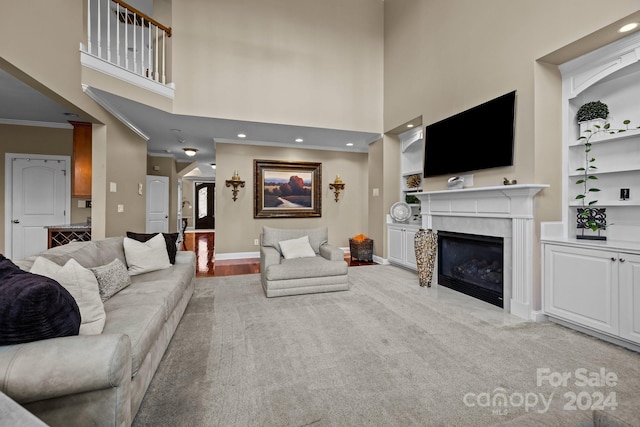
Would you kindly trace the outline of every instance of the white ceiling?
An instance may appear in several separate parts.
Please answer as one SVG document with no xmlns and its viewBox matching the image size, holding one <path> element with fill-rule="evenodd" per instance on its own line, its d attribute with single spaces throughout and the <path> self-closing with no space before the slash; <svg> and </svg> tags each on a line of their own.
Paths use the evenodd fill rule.
<svg viewBox="0 0 640 427">
<path fill-rule="evenodd" d="M 181 162 L 197 162 L 202 176 L 213 176 L 211 164 L 216 163 L 215 150 L 215 142 L 220 142 L 356 152 L 367 152 L 369 144 L 380 138 L 378 133 L 350 131 L 266 123 L 180 115 L 168 113 L 91 87 L 91 92 L 110 105 L 115 116 L 148 138 L 148 154 L 170 156 Z M 67 109 L 14 77 L 0 68 L 0 123 L 69 128 L 68 120 L 87 121 L 81 117 L 70 116 Z M 198 152 L 194 158 L 186 156 L 182 149 L 187 147 L 197 148 Z M 242 132 L 248 136 L 242 140 L 237 135 Z M 304 142 L 296 143 L 295 138 L 302 138 Z M 354 146 L 346 146 L 350 142 Z"/>
</svg>

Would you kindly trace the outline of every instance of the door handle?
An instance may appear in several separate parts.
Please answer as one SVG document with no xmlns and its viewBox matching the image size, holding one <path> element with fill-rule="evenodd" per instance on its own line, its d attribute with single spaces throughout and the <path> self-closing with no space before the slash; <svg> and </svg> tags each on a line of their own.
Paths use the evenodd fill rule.
<svg viewBox="0 0 640 427">
<path fill-rule="evenodd" d="M 166 215 L 165 218 L 166 220 L 168 217 L 168 215 Z"/>
<path fill-rule="evenodd" d="M 19 224 L 20 222 L 20 220 L 18 219 L 16 219 L 12 221 L 14 224 Z"/>
</svg>

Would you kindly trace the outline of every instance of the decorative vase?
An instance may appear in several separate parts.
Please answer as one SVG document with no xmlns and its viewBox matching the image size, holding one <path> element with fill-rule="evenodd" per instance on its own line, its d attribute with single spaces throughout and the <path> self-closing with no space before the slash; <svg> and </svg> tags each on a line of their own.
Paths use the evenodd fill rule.
<svg viewBox="0 0 640 427">
<path fill-rule="evenodd" d="M 430 229 L 425 230 L 421 228 L 415 235 L 414 244 L 419 282 L 421 287 L 430 287 L 434 269 L 437 250 L 437 234 Z"/>
<path fill-rule="evenodd" d="M 594 126 L 600 126 L 599 130 L 600 129 L 603 129 L 605 124 L 606 124 L 606 120 L 601 118 L 598 118 L 590 120 L 577 123 L 579 124 L 579 131 L 581 136 L 585 131 L 590 130 L 594 132 L 598 130 L 599 129 Z"/>
<path fill-rule="evenodd" d="M 576 223 L 578 232 L 576 236 L 577 239 L 600 240 L 607 240 L 606 236 L 602 235 L 602 232 L 606 230 L 607 223 L 606 220 L 606 208 L 585 207 L 587 208 L 577 208 Z M 592 225 L 596 225 L 596 230 L 592 230 Z"/>
</svg>

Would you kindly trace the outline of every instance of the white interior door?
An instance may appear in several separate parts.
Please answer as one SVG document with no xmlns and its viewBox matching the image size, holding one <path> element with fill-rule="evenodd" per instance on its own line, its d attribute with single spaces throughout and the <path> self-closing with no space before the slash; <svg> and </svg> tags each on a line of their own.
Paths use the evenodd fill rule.
<svg viewBox="0 0 640 427">
<path fill-rule="evenodd" d="M 146 178 L 146 233 L 158 233 L 162 232 L 167 233 L 169 226 L 169 177 L 155 176 L 148 175 Z"/>
<path fill-rule="evenodd" d="M 47 249 L 47 230 L 44 226 L 69 224 L 67 213 L 70 202 L 70 177 L 68 173 L 69 158 L 59 156 L 30 158 L 26 157 L 10 157 L 11 181 L 10 192 L 10 214 L 8 218 L 10 222 L 11 258 L 20 259 L 37 253 Z"/>
</svg>

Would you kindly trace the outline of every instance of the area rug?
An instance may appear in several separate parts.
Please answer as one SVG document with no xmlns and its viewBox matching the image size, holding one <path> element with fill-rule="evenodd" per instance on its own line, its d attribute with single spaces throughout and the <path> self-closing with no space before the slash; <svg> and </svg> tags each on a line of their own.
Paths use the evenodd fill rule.
<svg viewBox="0 0 640 427">
<path fill-rule="evenodd" d="M 492 425 L 537 426 L 591 426 L 593 409 L 614 410 L 614 403 L 628 406 L 640 398 L 640 354 L 552 323 L 523 322 L 512 326 L 496 326 L 430 295 L 418 282 L 417 274 L 392 266 L 378 265 L 349 268 L 350 291 L 270 298 L 265 298 L 258 274 L 198 279 L 193 297 L 148 390 L 133 425 L 140 426 L 488 426 Z"/>
</svg>

